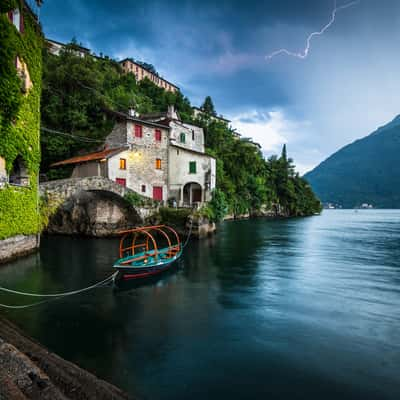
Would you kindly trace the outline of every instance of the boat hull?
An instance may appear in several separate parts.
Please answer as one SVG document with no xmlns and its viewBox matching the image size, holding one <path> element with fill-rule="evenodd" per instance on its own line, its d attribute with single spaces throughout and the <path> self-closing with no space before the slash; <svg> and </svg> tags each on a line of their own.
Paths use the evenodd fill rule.
<svg viewBox="0 0 400 400">
<path fill-rule="evenodd" d="M 162 262 L 162 263 L 149 266 L 139 267 L 133 267 L 122 265 L 115 264 L 114 267 L 118 272 L 118 278 L 124 280 L 139 280 L 154 277 L 161 274 L 166 271 L 172 268 L 174 264 L 178 259 L 180 254 L 172 258 Z"/>
</svg>

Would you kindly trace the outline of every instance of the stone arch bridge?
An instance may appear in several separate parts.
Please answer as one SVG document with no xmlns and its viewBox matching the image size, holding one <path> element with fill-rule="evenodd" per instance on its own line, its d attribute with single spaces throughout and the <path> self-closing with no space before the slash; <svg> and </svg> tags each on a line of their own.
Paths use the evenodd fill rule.
<svg viewBox="0 0 400 400">
<path fill-rule="evenodd" d="M 134 206 L 125 199 L 125 195 L 131 193 L 137 193 L 132 190 L 106 178 L 97 177 L 73 178 L 45 182 L 40 184 L 40 193 L 47 201 L 49 210 L 52 210 L 47 228 L 48 233 L 69 234 L 79 234 L 93 236 L 108 236 L 122 229 L 128 229 L 142 223 L 145 218 L 155 213 L 157 208 L 152 200 L 141 197 L 143 201 L 143 206 Z"/>
</svg>

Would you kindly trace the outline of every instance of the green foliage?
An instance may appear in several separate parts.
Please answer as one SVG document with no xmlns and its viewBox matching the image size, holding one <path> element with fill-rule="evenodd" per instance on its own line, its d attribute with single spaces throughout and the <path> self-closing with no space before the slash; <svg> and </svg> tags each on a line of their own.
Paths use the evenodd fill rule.
<svg viewBox="0 0 400 400">
<path fill-rule="evenodd" d="M 228 127 L 226 123 L 214 120 L 210 116 L 202 115 L 195 121 L 205 129 L 207 153 L 217 158 L 216 172 L 217 180 L 217 196 L 213 200 L 210 207 L 212 211 L 218 208 L 219 214 L 213 218 L 217 220 L 221 218 L 221 214 L 229 212 L 237 215 L 250 213 L 260 210 L 262 206 L 266 205 L 271 208 L 276 208 L 286 215 L 309 215 L 320 211 L 320 204 L 305 181 L 296 174 L 293 162 L 287 155 L 286 144 L 279 159 L 275 156 L 265 160 L 259 149 L 249 141 L 239 140 L 234 136 L 234 131 Z M 217 207 L 214 203 L 221 192 L 225 197 L 222 207 Z"/>
<path fill-rule="evenodd" d="M 42 172 L 48 172 L 50 163 L 75 155 L 80 150 L 94 150 L 111 130 L 114 123 L 114 117 L 110 110 L 125 111 L 133 105 L 139 113 L 158 112 L 166 111 L 168 105 L 174 105 L 184 122 L 192 122 L 204 128 L 207 153 L 216 158 L 217 189 L 210 204 L 204 211 L 210 215 L 213 220 L 221 220 L 226 213 L 243 214 L 258 210 L 265 205 L 271 206 L 280 205 L 290 214 L 299 215 L 310 213 L 306 199 L 313 200 L 307 196 L 302 201 L 298 201 L 299 197 L 305 197 L 306 188 L 294 174 L 294 167 L 291 160 L 287 159 L 286 150 L 280 160 L 276 159 L 266 161 L 258 148 L 248 141 L 237 140 L 232 129 L 224 122 L 214 118 L 216 111 L 211 97 L 207 96 L 201 108 L 205 111 L 198 118 L 194 119 L 190 101 L 179 92 L 173 93 L 162 89 L 149 80 L 144 79 L 137 83 L 133 74 L 123 74 L 118 63 L 109 59 L 97 59 L 90 56 L 80 57 L 74 52 L 73 44 L 57 57 L 44 52 L 44 87 L 42 101 L 42 121 L 44 126 L 92 139 L 98 140 L 98 143 L 84 143 L 70 138 L 42 132 Z M 57 177 L 62 176 L 63 171 L 58 168 Z M 47 174 L 51 178 L 56 176 L 51 172 Z"/>
<path fill-rule="evenodd" d="M 68 176 L 69 171 L 65 169 L 57 169 L 56 175 L 48 169 L 51 163 L 76 155 L 79 150 L 92 151 L 99 147 L 106 136 L 111 131 L 115 121 L 115 115 L 112 111 L 126 112 L 129 108 L 133 107 L 140 113 L 166 111 L 168 105 L 173 104 L 180 113 L 183 120 L 190 120 L 192 111 L 189 101 L 180 92 L 174 93 L 162 89 L 149 80 L 145 79 L 137 83 L 133 74 L 123 74 L 120 66 L 116 61 L 109 59 L 101 59 L 90 56 L 80 57 L 76 52 L 76 41 L 66 47 L 59 56 L 52 55 L 45 49 L 43 53 L 44 69 L 43 73 L 42 122 L 43 126 L 55 130 L 89 138 L 92 142 L 84 142 L 52 133 L 42 132 L 41 140 L 42 148 L 42 158 L 41 171 L 47 173 L 50 179 Z"/>
<path fill-rule="evenodd" d="M 43 38 L 38 25 L 30 13 L 26 11 L 20 1 L 7 1 L 1 3 L 0 28 L 0 155 L 6 160 L 6 167 L 9 172 L 16 157 L 21 156 L 25 162 L 28 172 L 30 185 L 26 187 L 19 187 L 8 185 L 0 191 L 0 207 L 1 211 L 0 230 L 0 240 L 18 234 L 34 234 L 40 230 L 40 217 L 38 211 L 37 181 L 40 159 L 39 136 L 40 112 L 41 74 L 42 69 L 41 52 Z M 16 56 L 27 65 L 33 86 L 26 94 L 21 90 L 22 82 L 15 67 Z M 23 33 L 19 33 L 17 29 L 12 25 L 4 13 L 17 7 L 23 12 L 25 29 Z"/>
<path fill-rule="evenodd" d="M 127 201 L 134 207 L 143 207 L 147 205 L 152 205 L 153 201 L 142 196 L 137 193 L 133 192 L 128 192 L 130 193 L 126 193 L 124 197 L 126 201 Z"/>
<path fill-rule="evenodd" d="M 364 203 L 372 204 L 375 208 L 400 208 L 400 165 L 399 161 L 400 145 L 400 115 L 394 120 L 368 136 L 344 147 L 330 157 L 309 173 L 304 176 L 322 201 L 338 204 L 345 208 L 352 208 L 357 207 Z"/>
<path fill-rule="evenodd" d="M 204 101 L 204 102 L 201 107 L 202 111 L 210 115 L 215 116 L 216 114 L 215 108 L 212 100 L 210 96 L 207 96 Z"/>
<path fill-rule="evenodd" d="M 164 224 L 172 226 L 184 227 L 191 213 L 191 209 L 177 209 L 165 207 L 160 207 L 159 212 L 161 218 L 161 222 Z"/>
<path fill-rule="evenodd" d="M 207 217 L 213 222 L 219 222 L 224 218 L 228 211 L 228 203 L 226 199 L 225 193 L 220 189 L 214 189 L 212 196 L 212 200 L 208 203 L 207 210 Z"/>
</svg>

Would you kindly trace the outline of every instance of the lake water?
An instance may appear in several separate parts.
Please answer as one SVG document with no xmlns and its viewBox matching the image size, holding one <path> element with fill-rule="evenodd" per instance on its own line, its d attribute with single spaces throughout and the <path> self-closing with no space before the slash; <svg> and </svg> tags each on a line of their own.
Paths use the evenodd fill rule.
<svg viewBox="0 0 400 400">
<path fill-rule="evenodd" d="M 144 399 L 251 399 L 266 398 L 311 399 L 400 399 L 400 211 L 360 210 L 332 210 L 315 217 L 275 221 L 261 219 L 222 223 L 216 236 L 206 241 L 190 243 L 176 271 L 149 285 L 118 290 L 108 287 L 22 311 L 0 311 L 51 350 Z M 27 291 L 45 293 L 76 289 L 103 279 L 112 272 L 110 267 L 117 254 L 117 240 L 50 237 L 43 238 L 41 252 L 0 268 L 0 285 Z M 22 304 L 18 296 L 0 295 L 0 303 Z"/>
</svg>

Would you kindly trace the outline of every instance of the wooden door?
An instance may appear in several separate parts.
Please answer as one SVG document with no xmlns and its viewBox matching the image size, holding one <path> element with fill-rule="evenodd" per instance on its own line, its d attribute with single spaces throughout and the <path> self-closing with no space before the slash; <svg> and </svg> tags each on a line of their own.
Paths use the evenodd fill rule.
<svg viewBox="0 0 400 400">
<path fill-rule="evenodd" d="M 162 201 L 163 199 L 163 188 L 159 186 L 154 186 L 153 189 L 153 199 L 158 201 Z"/>
</svg>

